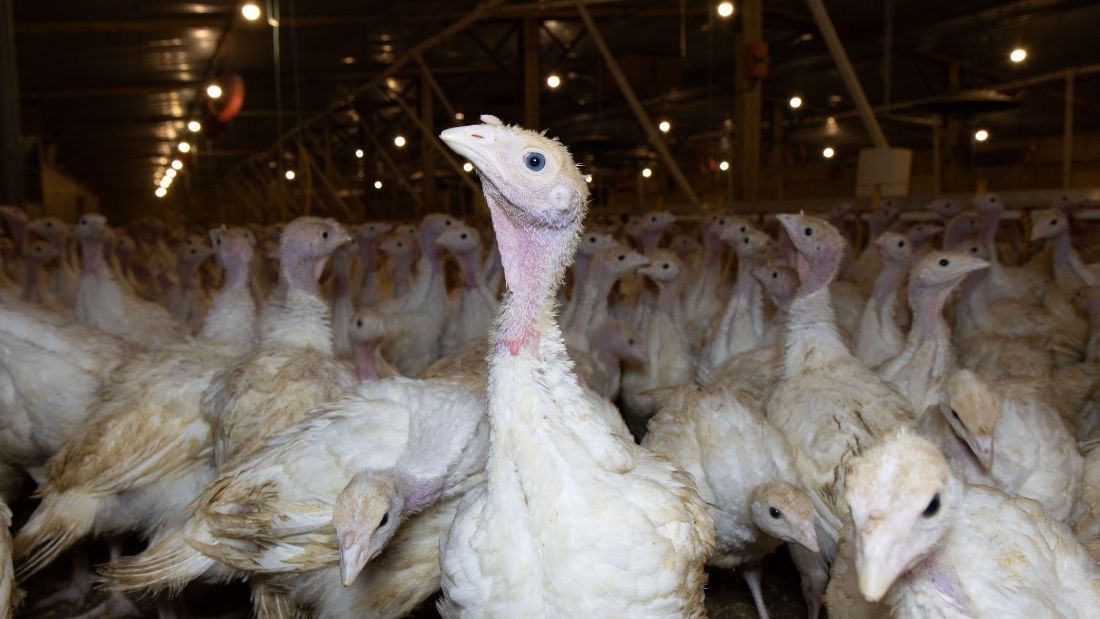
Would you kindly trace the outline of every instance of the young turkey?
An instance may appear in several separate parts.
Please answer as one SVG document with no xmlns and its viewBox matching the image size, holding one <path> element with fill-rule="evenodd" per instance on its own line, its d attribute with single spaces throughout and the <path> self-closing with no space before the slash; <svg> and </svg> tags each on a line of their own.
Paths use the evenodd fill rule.
<svg viewBox="0 0 1100 619">
<path fill-rule="evenodd" d="M 1066 526 L 1049 518 L 1034 501 L 1010 497 L 985 486 L 968 486 L 954 474 L 943 456 L 929 441 L 902 432 L 872 448 L 850 463 L 845 497 L 851 512 L 855 535 L 855 563 L 859 590 L 868 601 L 884 601 L 892 616 L 904 618 L 943 617 L 1091 617 L 1100 605 L 1100 569 Z"/>
<path fill-rule="evenodd" d="M 897 317 L 898 294 L 907 273 L 912 252 L 912 241 L 900 233 L 886 232 L 873 241 L 882 255 L 884 265 L 875 281 L 873 291 L 862 313 L 859 330 L 854 333 L 853 352 L 857 359 L 869 367 L 874 368 L 901 352 L 905 341 Z"/>
<path fill-rule="evenodd" d="M 578 384 L 553 315 L 555 294 L 578 242 L 589 190 L 567 150 L 559 143 L 529 130 L 506 126 L 493 116 L 482 116 L 483 124 L 449 129 L 440 135 L 446 144 L 476 165 L 492 217 L 509 291 L 490 346 L 488 397 L 491 442 L 486 484 L 466 497 L 441 548 L 443 597 L 438 606 L 446 617 L 519 616 L 601 616 L 698 617 L 703 615 L 704 562 L 714 543 L 714 525 L 689 475 L 662 458 L 613 433 Z"/>
<path fill-rule="evenodd" d="M 477 231 L 465 225 L 458 225 L 442 233 L 437 242 L 454 255 L 461 272 L 462 287 L 453 293 L 449 318 L 442 334 L 441 353 L 445 356 L 455 354 L 487 339 L 496 313 L 497 303 L 495 296 L 488 287 L 481 274 L 481 248 L 480 237 Z"/>
<path fill-rule="evenodd" d="M 384 222 L 370 222 L 359 225 L 356 231 L 355 237 L 358 250 L 358 267 L 355 289 L 355 307 L 371 307 L 380 302 L 382 295 L 381 285 L 377 260 L 381 238 L 393 228 L 392 224 Z"/>
</svg>

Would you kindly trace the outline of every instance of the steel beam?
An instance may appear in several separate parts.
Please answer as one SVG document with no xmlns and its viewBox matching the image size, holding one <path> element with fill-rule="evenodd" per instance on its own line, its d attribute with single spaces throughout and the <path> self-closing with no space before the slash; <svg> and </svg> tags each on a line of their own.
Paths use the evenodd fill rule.
<svg viewBox="0 0 1100 619">
<path fill-rule="evenodd" d="M 648 137 L 658 156 L 686 197 L 694 204 L 700 203 L 698 197 L 671 154 L 666 144 L 649 117 L 603 37 L 601 32 L 585 5 L 585 0 L 575 0 L 576 7 L 593 41 L 603 58 L 608 69 L 631 108 L 639 124 Z"/>
<path fill-rule="evenodd" d="M 453 156 L 450 151 L 438 138 L 432 130 L 420 119 L 412 108 L 397 94 L 383 86 L 382 90 L 386 96 L 394 100 L 414 123 L 420 131 L 426 142 L 436 149 L 443 158 L 463 181 L 476 193 L 482 190 L 462 168 L 461 164 Z"/>
</svg>

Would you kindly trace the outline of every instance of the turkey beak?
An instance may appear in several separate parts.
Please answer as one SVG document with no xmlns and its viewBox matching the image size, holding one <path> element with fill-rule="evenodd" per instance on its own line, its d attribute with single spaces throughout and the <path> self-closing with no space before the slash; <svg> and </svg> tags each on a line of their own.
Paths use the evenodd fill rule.
<svg viewBox="0 0 1100 619">
<path fill-rule="evenodd" d="M 859 545 L 856 561 L 860 592 L 865 599 L 871 602 L 878 602 L 884 597 L 890 587 L 906 566 L 893 550 L 901 545 L 895 542 L 895 535 L 879 523 L 878 530 L 860 534 L 858 539 Z"/>
<path fill-rule="evenodd" d="M 955 265 L 959 275 L 961 277 L 971 272 L 988 268 L 991 265 L 986 260 L 970 256 L 964 256 L 955 259 Z"/>
<path fill-rule="evenodd" d="M 986 436 L 984 437 L 975 437 L 968 441 L 968 444 L 975 456 L 986 470 L 990 470 L 993 463 L 994 453 L 994 445 L 992 436 Z"/>
<path fill-rule="evenodd" d="M 369 549 L 370 535 L 362 536 L 357 536 L 354 531 L 347 531 L 341 539 L 340 552 L 340 570 L 342 583 L 346 588 L 351 586 L 370 559 Z"/>
<path fill-rule="evenodd" d="M 1031 224 L 1032 231 L 1031 229 L 1030 241 L 1034 242 L 1046 238 L 1043 233 L 1044 227 L 1039 224 L 1038 218 L 1033 218 Z"/>
<path fill-rule="evenodd" d="M 794 541 L 801 545 L 811 552 L 816 553 L 820 553 L 820 546 L 818 540 L 816 526 L 812 520 L 808 520 L 800 525 L 794 532 Z"/>
<path fill-rule="evenodd" d="M 492 169 L 490 162 L 493 158 L 487 155 L 487 150 L 496 142 L 497 132 L 494 127 L 482 124 L 449 128 L 441 133 L 439 137 L 449 148 L 470 161 L 480 170 Z"/>
</svg>

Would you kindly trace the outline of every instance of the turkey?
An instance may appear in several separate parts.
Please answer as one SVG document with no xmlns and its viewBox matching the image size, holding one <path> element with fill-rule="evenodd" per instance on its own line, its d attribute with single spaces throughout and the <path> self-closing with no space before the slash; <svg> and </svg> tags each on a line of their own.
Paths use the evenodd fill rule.
<svg viewBox="0 0 1100 619">
<path fill-rule="evenodd" d="M 589 190 L 567 150 L 559 143 L 527 129 L 505 126 L 493 116 L 482 116 L 483 124 L 449 129 L 440 134 L 446 144 L 476 165 L 492 217 L 509 291 L 489 351 L 488 411 L 491 441 L 485 485 L 466 496 L 441 547 L 443 597 L 438 609 L 446 617 L 517 616 L 606 616 L 703 617 L 704 562 L 714 543 L 714 525 L 689 475 L 666 460 L 609 431 L 578 384 L 553 315 L 555 293 L 578 242 Z"/>
<path fill-rule="evenodd" d="M 280 241 L 280 286 L 259 312 L 257 346 L 215 374 L 202 397 L 203 412 L 213 431 L 215 461 L 220 471 L 234 459 L 250 452 L 262 444 L 266 436 L 297 423 L 314 406 L 333 400 L 350 391 L 355 385 L 353 368 L 335 358 L 328 304 L 321 298 L 318 279 L 330 255 L 350 238 L 340 225 L 331 220 L 303 216 L 287 225 Z"/>
<path fill-rule="evenodd" d="M 11 619 L 21 599 L 22 594 L 17 587 L 12 563 L 10 530 L 12 515 L 6 503 L 0 500 L 0 618 Z"/>
<path fill-rule="evenodd" d="M 571 269 L 572 275 L 572 287 L 568 302 L 562 311 L 560 320 L 561 324 L 568 326 L 572 323 L 574 313 L 579 302 L 587 292 L 591 266 L 599 252 L 615 243 L 614 237 L 608 234 L 589 231 L 583 237 L 578 247 L 575 259 Z"/>
<path fill-rule="evenodd" d="M 595 326 L 601 325 L 612 318 L 609 306 L 609 296 L 619 280 L 647 264 L 647 259 L 642 255 L 618 243 L 614 243 L 598 252 L 593 259 L 584 289 L 576 293 L 579 297 L 572 318 L 572 323 L 566 327 L 566 339 L 570 347 L 583 351 L 589 350 L 588 333 Z"/>
<path fill-rule="evenodd" d="M 188 327 L 188 333 L 195 333 L 201 330 L 204 318 L 211 302 L 199 281 L 198 272 L 204 261 L 216 252 L 204 243 L 188 242 L 178 251 L 176 260 L 177 282 L 169 292 L 166 305 L 176 320 Z"/>
<path fill-rule="evenodd" d="M 481 248 L 480 237 L 477 231 L 465 225 L 457 225 L 440 235 L 437 243 L 453 254 L 461 271 L 462 287 L 453 294 L 450 314 L 442 335 L 441 352 L 443 356 L 455 354 L 487 339 L 496 311 L 496 299 L 481 275 Z"/>
<path fill-rule="evenodd" d="M 333 348 L 336 355 L 340 357 L 347 357 L 351 355 L 352 348 L 348 330 L 356 306 L 353 297 L 352 282 L 354 261 L 358 248 L 355 242 L 350 242 L 336 249 L 332 258 L 331 315 L 334 344 Z"/>
<path fill-rule="evenodd" d="M 76 227 L 76 234 L 80 241 L 82 252 L 82 274 L 79 282 L 75 306 L 77 319 L 80 323 L 101 329 L 140 346 L 156 346 L 180 342 L 186 339 L 187 328 L 162 306 L 140 299 L 127 287 L 120 284 L 106 262 L 104 251 L 104 241 L 108 234 L 106 220 L 102 215 L 88 214 L 82 216 Z"/>
<path fill-rule="evenodd" d="M 152 539 L 181 525 L 190 502 L 213 476 L 211 429 L 200 412 L 201 397 L 213 374 L 252 346 L 255 308 L 248 286 L 248 275 L 253 256 L 252 233 L 238 228 L 211 232 L 220 262 L 226 271 L 225 285 L 215 299 L 199 338 L 191 342 L 168 346 L 131 356 L 117 366 L 90 409 L 88 420 L 46 465 L 46 478 L 36 493 L 43 499 L 14 540 L 21 578 L 34 574 L 86 535 L 137 531 Z"/>
<path fill-rule="evenodd" d="M 1090 617 L 1100 605 L 1100 569 L 1065 525 L 1050 519 L 1034 501 L 1010 497 L 985 486 L 968 486 L 953 473 L 944 457 L 929 441 L 902 432 L 868 450 L 850 463 L 845 494 L 854 525 L 858 589 L 868 601 L 884 601 L 892 616 L 905 618 L 942 617 Z"/>
<path fill-rule="evenodd" d="M 739 394 L 721 388 L 705 394 L 695 385 L 664 391 L 661 410 L 651 419 L 642 445 L 668 457 L 691 474 L 703 499 L 707 501 L 716 529 L 716 547 L 707 563 L 727 569 L 742 567 L 760 616 L 767 617 L 760 588 L 761 569 L 758 561 L 785 542 L 799 544 L 811 553 L 819 552 L 812 499 L 800 488 L 788 442 L 755 410 L 741 401 Z"/>
<path fill-rule="evenodd" d="M 75 256 L 69 252 L 69 243 L 72 234 L 69 226 L 59 219 L 52 217 L 33 219 L 28 226 L 29 230 L 42 238 L 51 245 L 59 257 L 57 267 L 50 273 L 50 287 L 52 292 L 61 302 L 66 307 L 72 307 L 75 303 L 76 293 L 80 275 L 80 269 Z"/>
<path fill-rule="evenodd" d="M 355 236 L 358 251 L 358 275 L 356 280 L 355 307 L 370 307 L 378 303 L 382 297 L 382 293 L 377 260 L 381 238 L 392 229 L 392 224 L 384 222 L 368 222 L 358 226 Z"/>
<path fill-rule="evenodd" d="M 873 291 L 862 313 L 859 330 L 854 334 L 853 353 L 859 361 L 872 368 L 894 357 L 901 352 L 905 342 L 897 316 L 898 295 L 906 276 L 912 251 L 912 241 L 901 233 L 885 232 L 873 241 L 882 255 L 884 265 L 875 281 Z"/>
<path fill-rule="evenodd" d="M 392 278 L 389 298 L 395 299 L 403 297 L 409 293 L 412 281 L 412 270 L 416 257 L 416 245 L 413 237 L 395 233 L 383 239 L 379 244 L 379 250 L 388 257 Z"/>
</svg>

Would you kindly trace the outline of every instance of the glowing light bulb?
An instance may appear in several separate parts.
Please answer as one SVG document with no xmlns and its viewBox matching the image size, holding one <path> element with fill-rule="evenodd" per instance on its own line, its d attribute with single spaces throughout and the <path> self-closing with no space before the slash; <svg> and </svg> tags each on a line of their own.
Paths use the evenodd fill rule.
<svg viewBox="0 0 1100 619">
<path fill-rule="evenodd" d="M 1018 63 L 1022 62 L 1027 59 L 1028 53 L 1026 49 L 1020 48 L 1015 48 L 1010 52 L 1009 59 L 1014 63 Z"/>
<path fill-rule="evenodd" d="M 221 97 L 223 93 L 223 90 L 219 84 L 215 83 L 210 83 L 206 88 L 206 94 L 209 98 L 213 99 L 217 99 Z"/>
<path fill-rule="evenodd" d="M 175 170 L 181 170 L 183 166 L 183 162 L 177 159 L 176 159 L 171 162 L 171 168 Z"/>
<path fill-rule="evenodd" d="M 396 147 L 403 148 L 406 144 L 406 138 L 401 135 L 396 135 L 393 141 Z"/>
<path fill-rule="evenodd" d="M 591 174 L 587 174 L 584 178 L 585 182 L 589 184 L 593 182 L 593 175 Z"/>
<path fill-rule="evenodd" d="M 671 123 L 667 120 L 662 120 L 658 125 L 659 130 L 664 133 L 668 133 L 671 129 Z"/>
<path fill-rule="evenodd" d="M 825 147 L 822 152 L 823 157 L 828 159 L 834 157 L 836 151 L 831 147 Z"/>
<path fill-rule="evenodd" d="M 717 8 L 717 13 L 720 17 L 724 18 L 728 18 L 732 16 L 734 12 L 734 6 L 733 2 L 727 1 L 723 1 L 718 3 Z"/>
<path fill-rule="evenodd" d="M 262 12 L 259 6 L 252 2 L 248 2 L 241 7 L 241 13 L 244 18 L 249 21 L 257 21 L 261 16 Z"/>
<path fill-rule="evenodd" d="M 285 177 L 288 181 L 292 181 L 296 178 L 296 174 L 295 171 L 291 170 L 287 170 L 284 175 Z"/>
<path fill-rule="evenodd" d="M 465 162 L 462 167 L 465 172 L 472 172 L 474 168 L 473 164 L 469 162 Z"/>
<path fill-rule="evenodd" d="M 376 190 L 378 190 L 382 189 L 383 185 L 382 181 L 378 180 L 376 180 L 373 185 Z"/>
<path fill-rule="evenodd" d="M 724 160 L 719 162 L 718 166 L 720 171 L 724 172 L 729 170 L 730 166 L 729 162 Z"/>
<path fill-rule="evenodd" d="M 202 124 L 196 120 L 192 120 L 187 123 L 188 130 L 192 133 L 196 133 L 202 130 Z"/>
<path fill-rule="evenodd" d="M 167 190 L 163 187 L 158 187 L 155 191 L 154 193 L 157 198 L 163 198 L 167 195 Z"/>
<path fill-rule="evenodd" d="M 184 141 L 179 143 L 177 147 L 181 153 L 186 153 L 190 152 L 192 147 L 188 142 Z"/>
<path fill-rule="evenodd" d="M 356 149 L 354 153 L 355 157 L 359 159 L 363 159 L 365 152 L 361 149 Z"/>
<path fill-rule="evenodd" d="M 547 86 L 552 89 L 556 89 L 561 85 L 562 81 L 560 77 L 556 74 L 552 74 L 548 75 L 546 79 Z"/>
<path fill-rule="evenodd" d="M 788 103 L 791 109 L 797 109 L 801 107 L 803 102 L 802 97 L 795 95 L 790 98 Z"/>
<path fill-rule="evenodd" d="M 988 140 L 990 136 L 990 134 L 987 130 L 983 129 L 978 129 L 974 134 L 974 139 L 979 142 L 984 142 Z"/>
<path fill-rule="evenodd" d="M 645 178 L 649 178 L 652 176 L 653 172 L 648 166 L 641 171 L 642 176 Z"/>
<path fill-rule="evenodd" d="M 178 172 L 174 169 L 170 168 L 165 171 L 164 175 L 167 179 L 168 178 L 174 179 Z"/>
<path fill-rule="evenodd" d="M 455 112 L 454 117 L 456 121 L 463 121 L 465 117 L 464 113 L 462 112 Z"/>
</svg>

